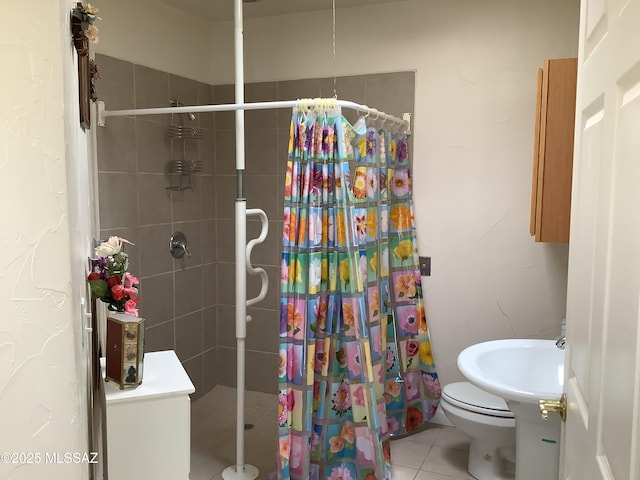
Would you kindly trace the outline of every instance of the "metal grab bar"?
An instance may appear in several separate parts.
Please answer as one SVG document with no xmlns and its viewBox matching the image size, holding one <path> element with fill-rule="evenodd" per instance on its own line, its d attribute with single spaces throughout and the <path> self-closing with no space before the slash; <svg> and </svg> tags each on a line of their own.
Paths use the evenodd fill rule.
<svg viewBox="0 0 640 480">
<path fill-rule="evenodd" d="M 258 216 L 261 221 L 262 227 L 260 235 L 256 238 L 248 242 L 246 246 L 246 265 L 247 273 L 254 275 L 260 275 L 262 283 L 260 292 L 257 296 L 246 301 L 246 305 L 250 306 L 263 300 L 266 296 L 268 289 L 268 277 L 266 271 L 262 268 L 255 268 L 252 266 L 250 257 L 254 246 L 261 243 L 266 239 L 268 232 L 268 218 L 265 212 L 261 209 L 247 209 L 246 212 L 247 217 L 252 216 Z M 247 320 L 250 320 L 249 315 Z"/>
</svg>

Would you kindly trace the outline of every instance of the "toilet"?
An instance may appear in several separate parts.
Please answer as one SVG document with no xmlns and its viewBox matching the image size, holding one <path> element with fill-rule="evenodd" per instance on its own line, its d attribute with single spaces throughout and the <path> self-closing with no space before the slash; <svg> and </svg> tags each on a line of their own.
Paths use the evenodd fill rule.
<svg viewBox="0 0 640 480">
<path fill-rule="evenodd" d="M 443 389 L 440 405 L 448 418 L 454 426 L 470 437 L 470 445 L 468 465 L 468 472 L 478 480 L 506 480 L 515 478 L 515 420 L 514 416 L 503 399 L 480 389 L 467 382 L 458 382 L 446 385 Z"/>
</svg>

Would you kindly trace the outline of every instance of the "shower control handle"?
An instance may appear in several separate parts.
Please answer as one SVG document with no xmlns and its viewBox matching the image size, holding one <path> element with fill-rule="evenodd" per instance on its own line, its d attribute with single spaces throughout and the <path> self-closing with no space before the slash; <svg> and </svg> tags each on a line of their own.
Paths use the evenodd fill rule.
<svg viewBox="0 0 640 480">
<path fill-rule="evenodd" d="M 191 258 L 191 253 L 188 247 L 186 237 L 184 233 L 180 231 L 175 231 L 170 240 L 170 252 L 173 257 L 177 259 L 184 257 L 186 253 L 187 258 Z"/>
</svg>

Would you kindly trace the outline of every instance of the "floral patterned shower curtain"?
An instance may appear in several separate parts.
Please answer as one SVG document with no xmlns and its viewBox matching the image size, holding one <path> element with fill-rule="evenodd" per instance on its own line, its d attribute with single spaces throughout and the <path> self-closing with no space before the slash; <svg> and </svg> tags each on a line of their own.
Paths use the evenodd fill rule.
<svg viewBox="0 0 640 480">
<path fill-rule="evenodd" d="M 291 123 L 285 190 L 281 295 L 279 398 L 279 444 L 278 479 L 374 480 L 391 478 L 389 437 L 413 432 L 434 415 L 440 396 L 440 387 L 431 351 L 417 260 L 410 169 L 406 136 L 369 126 L 358 131 L 336 111 L 295 111 Z"/>
</svg>

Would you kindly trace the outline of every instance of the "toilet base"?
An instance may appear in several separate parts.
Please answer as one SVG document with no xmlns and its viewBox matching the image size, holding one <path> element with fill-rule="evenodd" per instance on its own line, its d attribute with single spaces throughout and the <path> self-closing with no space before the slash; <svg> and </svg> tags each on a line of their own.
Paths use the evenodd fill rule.
<svg viewBox="0 0 640 480">
<path fill-rule="evenodd" d="M 469 473 L 478 480 L 511 480 L 515 479 L 515 451 L 513 447 L 495 447 L 488 445 L 484 442 L 478 441 L 472 438 L 470 444 L 468 467 Z"/>
</svg>

